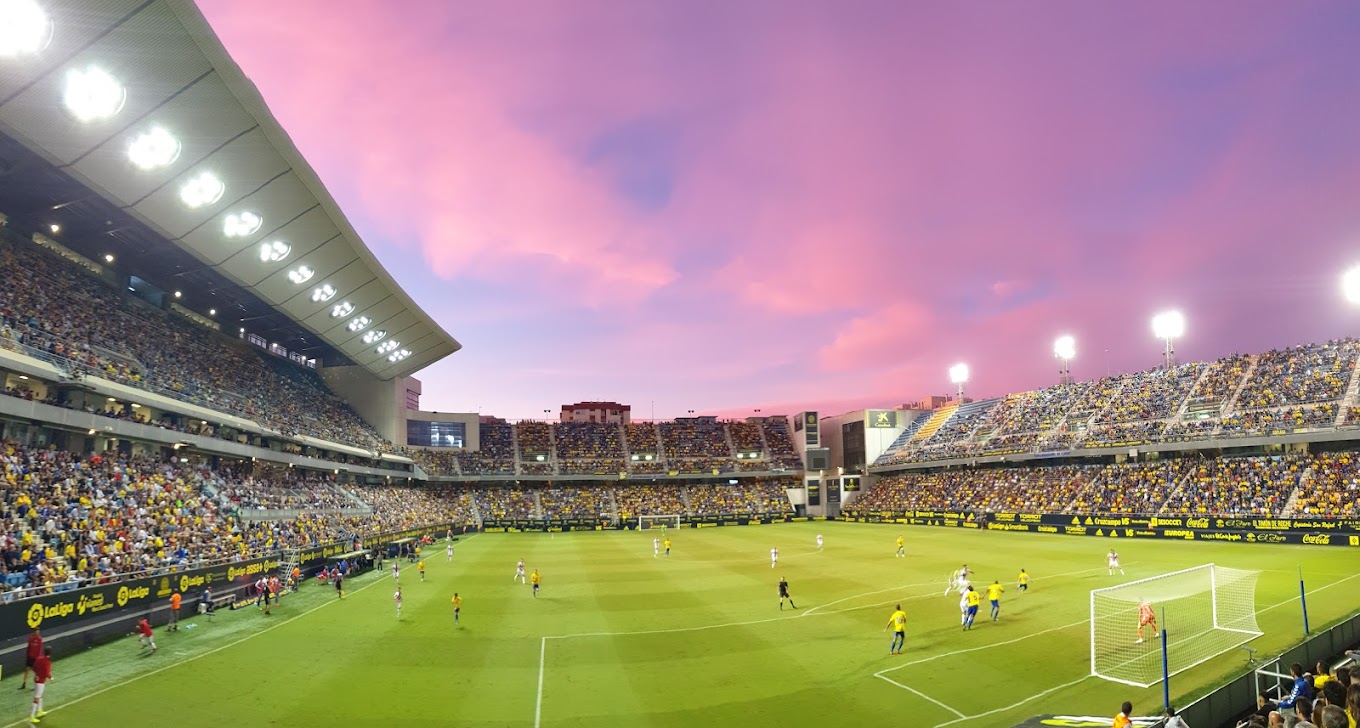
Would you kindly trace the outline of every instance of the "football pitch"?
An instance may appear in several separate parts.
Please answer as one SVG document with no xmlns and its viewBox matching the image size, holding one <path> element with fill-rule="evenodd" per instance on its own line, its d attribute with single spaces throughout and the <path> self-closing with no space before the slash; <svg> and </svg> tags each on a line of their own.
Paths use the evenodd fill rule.
<svg viewBox="0 0 1360 728">
<path fill-rule="evenodd" d="M 1302 638 L 1296 569 L 1303 567 L 1313 628 L 1322 628 L 1360 609 L 1354 549 L 1158 541 L 1118 541 L 1127 577 L 1107 576 L 1103 555 L 1112 542 L 1081 537 L 828 522 L 670 530 L 672 556 L 653 558 L 653 531 L 552 534 L 487 534 L 462 538 L 450 563 L 442 542 L 427 548 L 428 577 L 422 583 L 412 565 L 402 562 L 403 615 L 396 618 L 390 572 L 353 578 L 341 602 L 331 588 L 308 583 L 267 616 L 252 608 L 195 618 L 176 634 L 157 629 L 158 654 L 142 656 L 132 636 L 56 662 L 43 726 L 110 726 L 121 721 L 290 726 L 341 725 L 574 726 L 819 725 L 1010 726 L 1031 715 L 1047 712 L 1113 714 L 1122 700 L 1132 700 L 1138 714 L 1155 715 L 1161 703 L 1161 685 L 1142 690 L 1089 677 L 1088 591 L 1207 563 L 1261 571 L 1255 602 L 1263 635 L 1251 644 L 1267 656 Z M 986 603 L 972 632 L 961 632 L 957 596 L 943 597 L 946 575 L 966 561 L 980 587 L 998 578 L 1006 588 L 1000 622 L 989 621 Z M 1244 668 L 1245 654 L 1235 650 L 1172 678 L 1172 699 L 1183 703 Z M 887 618 L 899 602 L 908 615 L 907 647 L 901 656 L 888 655 Z M 11 722 L 27 715 L 28 694 L 15 689 L 16 675 L 5 675 L 0 707 Z M 511 577 L 520 558 L 544 577 L 539 598 Z M 776 586 L 779 576 L 787 577 L 797 609 L 779 610 Z M 1018 593 L 1014 582 L 1022 566 L 1034 578 L 1029 593 Z M 462 623 L 454 625 L 450 599 L 456 590 L 463 598 Z M 898 534 L 906 535 L 908 558 L 893 557 Z M 780 548 L 779 567 L 770 568 L 769 548 Z"/>
</svg>

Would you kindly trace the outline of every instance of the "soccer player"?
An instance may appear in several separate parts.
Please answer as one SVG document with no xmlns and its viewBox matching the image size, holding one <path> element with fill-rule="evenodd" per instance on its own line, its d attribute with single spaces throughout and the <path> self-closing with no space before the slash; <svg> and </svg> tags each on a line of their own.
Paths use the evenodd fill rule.
<svg viewBox="0 0 1360 728">
<path fill-rule="evenodd" d="M 43 709 L 45 686 L 51 679 L 52 673 L 50 655 L 50 648 L 44 648 L 43 652 L 34 660 L 33 668 L 35 684 L 32 704 L 28 721 L 33 724 L 37 724 L 46 713 Z"/>
<path fill-rule="evenodd" d="M 1021 568 L 1017 581 L 1018 583 L 1018 590 L 1022 592 L 1027 592 L 1030 578 L 1025 569 Z"/>
<path fill-rule="evenodd" d="M 392 567 L 392 576 L 395 582 L 399 583 L 400 563 L 399 559 L 394 559 Z"/>
<path fill-rule="evenodd" d="M 1113 577 L 1114 570 L 1118 569 L 1123 576 L 1125 573 L 1120 564 L 1119 555 L 1112 548 L 1107 555 L 1107 560 L 1109 575 Z"/>
<path fill-rule="evenodd" d="M 660 546 L 660 538 L 653 538 L 654 554 L 654 558 L 657 558 L 659 556 Z"/>
<path fill-rule="evenodd" d="M 771 566 L 772 569 L 776 567 L 778 558 L 778 548 L 772 548 L 770 553 L 772 561 Z"/>
<path fill-rule="evenodd" d="M 817 548 L 819 552 L 823 547 L 823 536 L 819 533 L 816 537 Z"/>
<path fill-rule="evenodd" d="M 531 575 L 532 593 L 534 598 L 536 598 L 540 588 L 541 580 L 541 576 L 536 568 Z"/>
<path fill-rule="evenodd" d="M 459 623 L 462 600 L 458 593 L 455 593 L 452 598 L 452 603 L 453 607 L 455 624 Z"/>
<path fill-rule="evenodd" d="M 890 655 L 900 655 L 905 642 L 905 623 L 906 615 L 899 603 L 891 615 L 885 630 L 892 628 L 894 632 L 894 636 L 890 646 Z"/>
<path fill-rule="evenodd" d="M 396 615 L 399 620 L 401 618 L 402 602 L 402 594 L 399 585 L 394 595 L 394 599 L 396 610 Z"/>
<path fill-rule="evenodd" d="M 452 542 L 452 531 L 449 527 L 446 531 L 446 541 Z M 450 549 L 451 551 L 451 544 Z"/>
<path fill-rule="evenodd" d="M 1155 612 L 1147 600 L 1140 598 L 1138 610 L 1139 614 L 1139 621 L 1137 630 L 1138 638 L 1135 644 L 1140 644 L 1144 642 L 1143 635 L 1143 627 L 1150 626 L 1152 630 L 1152 634 L 1154 638 L 1160 635 L 1156 622 Z"/>
<path fill-rule="evenodd" d="M 451 561 L 452 559 L 454 549 L 451 542 L 446 549 L 447 561 Z"/>
<path fill-rule="evenodd" d="M 905 557 L 904 537 L 900 534 L 896 540 L 896 548 L 895 557 Z"/>
<path fill-rule="evenodd" d="M 425 562 L 423 559 L 418 562 L 418 569 L 422 583 L 425 579 Z"/>
<path fill-rule="evenodd" d="M 34 666 L 37 660 L 43 656 L 43 639 L 38 628 L 34 628 L 28 638 L 25 665 L 20 690 L 25 690 L 27 687 L 27 681 L 29 672 Z"/>
<path fill-rule="evenodd" d="M 178 591 L 174 591 L 170 599 L 170 619 L 168 629 L 170 631 L 178 631 L 179 613 L 182 601 L 182 596 Z"/>
<path fill-rule="evenodd" d="M 343 577 L 338 575 L 336 576 L 335 583 L 335 587 L 338 599 L 344 599 L 343 581 Z"/>
<path fill-rule="evenodd" d="M 139 636 L 139 641 L 143 648 L 150 647 L 151 653 L 155 653 L 157 648 L 154 642 L 153 632 L 148 620 L 145 617 L 136 624 L 136 631 Z"/>
<path fill-rule="evenodd" d="M 990 602 L 991 609 L 990 613 L 994 622 L 999 620 L 1000 600 L 1000 595 L 1004 592 L 1004 588 L 1000 585 L 999 580 L 987 587 L 987 597 Z"/>
<path fill-rule="evenodd" d="M 966 630 L 970 630 L 974 623 L 982 597 L 969 584 L 965 597 L 967 604 L 967 610 L 964 628 Z"/>
<path fill-rule="evenodd" d="M 953 574 L 950 579 L 946 589 L 943 595 L 947 595 L 952 591 L 957 589 L 961 596 L 965 594 L 967 590 L 971 585 L 966 577 L 973 573 L 966 564 L 963 564 L 960 570 Z"/>
<path fill-rule="evenodd" d="M 794 604 L 788 590 L 788 582 L 782 575 L 778 583 L 778 587 L 780 602 L 780 610 L 783 610 L 784 599 L 788 600 L 791 608 L 796 609 L 796 604 Z"/>
<path fill-rule="evenodd" d="M 959 604 L 961 615 L 961 624 L 966 627 L 968 618 L 968 602 L 967 593 L 966 591 L 960 595 Z"/>
<path fill-rule="evenodd" d="M 525 563 L 523 559 L 518 561 L 516 574 L 512 577 L 512 581 L 519 580 L 523 583 L 527 583 L 525 576 Z"/>
<path fill-rule="evenodd" d="M 663 543 L 665 556 L 669 557 L 671 550 L 671 542 L 669 538 L 666 538 Z"/>
</svg>

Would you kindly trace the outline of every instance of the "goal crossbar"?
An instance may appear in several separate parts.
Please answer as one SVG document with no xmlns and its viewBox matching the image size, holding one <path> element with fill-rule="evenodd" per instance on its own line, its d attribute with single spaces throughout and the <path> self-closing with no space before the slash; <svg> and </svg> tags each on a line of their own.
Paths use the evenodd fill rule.
<svg viewBox="0 0 1360 728">
<path fill-rule="evenodd" d="M 664 526 L 677 529 L 681 527 L 681 520 L 682 516 L 669 514 L 646 514 L 638 516 L 637 527 L 640 530 L 654 528 L 660 526 Z"/>
<path fill-rule="evenodd" d="M 1164 679 L 1161 639 L 1150 632 L 1169 628 L 1166 647 L 1167 667 L 1165 675 L 1175 675 L 1262 635 L 1255 618 L 1255 585 L 1260 573 L 1207 564 L 1090 592 L 1091 674 L 1104 679 L 1145 688 Z M 1153 610 L 1155 622 L 1145 625 L 1141 613 L 1144 602 Z"/>
</svg>

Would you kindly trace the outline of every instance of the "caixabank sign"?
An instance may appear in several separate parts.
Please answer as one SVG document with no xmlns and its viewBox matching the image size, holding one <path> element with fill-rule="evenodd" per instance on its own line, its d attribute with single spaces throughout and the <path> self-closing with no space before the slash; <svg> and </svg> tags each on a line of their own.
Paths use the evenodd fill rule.
<svg viewBox="0 0 1360 728">
<path fill-rule="evenodd" d="M 965 527 L 999 531 L 1013 531 L 1113 538 L 1194 540 L 1270 544 L 1292 544 L 1360 547 L 1360 520 L 1342 519 L 1225 518 L 1206 516 L 1171 517 L 1008 513 L 981 514 L 966 512 L 912 510 L 861 512 L 844 515 L 843 520 L 858 522 Z"/>
</svg>

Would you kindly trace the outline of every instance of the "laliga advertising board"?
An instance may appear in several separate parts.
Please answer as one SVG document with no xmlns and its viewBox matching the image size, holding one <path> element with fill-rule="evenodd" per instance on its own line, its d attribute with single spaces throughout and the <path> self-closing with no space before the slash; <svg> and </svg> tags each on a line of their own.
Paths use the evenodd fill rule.
<svg viewBox="0 0 1360 728">
<path fill-rule="evenodd" d="M 1112 724 L 1112 717 L 1088 716 L 1048 715 L 1030 718 L 1014 728 L 1042 728 L 1051 727 L 1074 728 L 1109 728 Z M 1144 718 L 1134 717 L 1131 724 L 1138 728 L 1149 728 L 1161 724 L 1162 718 Z"/>
</svg>

